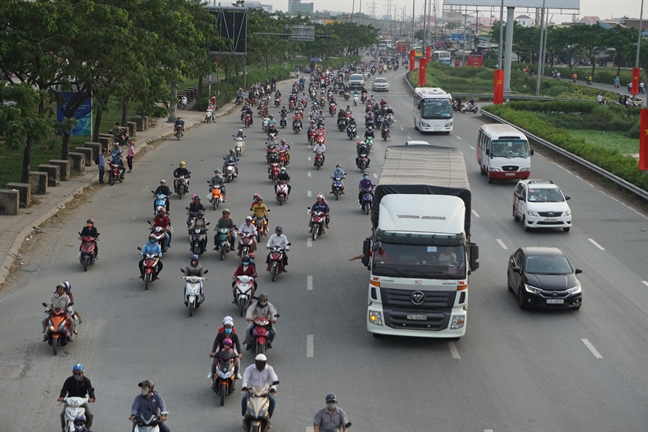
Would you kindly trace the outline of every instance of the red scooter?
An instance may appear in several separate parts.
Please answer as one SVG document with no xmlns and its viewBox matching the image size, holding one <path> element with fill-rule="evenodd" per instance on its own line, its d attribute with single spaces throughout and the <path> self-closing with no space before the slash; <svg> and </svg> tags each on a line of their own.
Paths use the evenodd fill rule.
<svg viewBox="0 0 648 432">
<path fill-rule="evenodd" d="M 311 211 L 311 218 L 309 223 L 310 231 L 313 242 L 317 237 L 319 235 L 321 236 L 324 232 L 325 214 L 320 211 Z"/>
<path fill-rule="evenodd" d="M 157 279 L 156 275 L 158 266 L 159 256 L 155 254 L 146 254 L 144 261 L 143 271 L 144 271 L 143 279 L 145 284 L 145 290 L 148 290 L 149 284 Z M 137 249 L 141 251 L 141 247 Z"/>
<path fill-rule="evenodd" d="M 250 114 L 246 114 L 244 118 L 244 123 L 246 128 L 250 127 L 252 124 L 252 115 Z"/>
<path fill-rule="evenodd" d="M 111 162 L 109 164 L 109 179 L 108 181 L 111 186 L 115 184 L 116 181 L 122 182 L 123 179 L 121 178 L 120 173 L 120 168 L 118 164 Z"/>
<path fill-rule="evenodd" d="M 268 346 L 270 331 L 271 322 L 265 317 L 256 317 L 253 322 L 254 326 L 252 335 L 253 333 L 254 346 L 256 354 L 265 353 Z M 279 314 L 274 315 L 275 318 L 279 317 Z"/>
<path fill-rule="evenodd" d="M 99 239 L 91 236 L 84 236 L 81 243 L 79 259 L 84 268 L 86 272 L 89 265 L 93 265 L 96 260 L 96 242 Z M 78 234 L 81 235 L 81 233 Z"/>
<path fill-rule="evenodd" d="M 253 245 L 253 239 L 254 235 L 251 233 L 239 233 L 239 252 L 240 250 L 239 256 L 244 256 L 249 254 L 252 249 Z"/>
<path fill-rule="evenodd" d="M 269 270 L 272 276 L 272 282 L 274 282 L 276 275 L 282 273 L 284 270 L 283 260 L 284 258 L 285 250 L 279 246 L 273 246 L 270 253 L 269 260 L 270 265 Z M 291 242 L 287 244 L 290 246 Z"/>
<path fill-rule="evenodd" d="M 276 182 L 279 174 L 280 170 L 281 167 L 279 162 L 272 162 L 270 165 L 268 174 L 269 178 L 272 182 Z"/>
<path fill-rule="evenodd" d="M 317 170 L 320 170 L 324 162 L 323 157 L 323 153 L 319 151 L 316 152 L 315 161 L 315 165 L 317 168 Z"/>
</svg>

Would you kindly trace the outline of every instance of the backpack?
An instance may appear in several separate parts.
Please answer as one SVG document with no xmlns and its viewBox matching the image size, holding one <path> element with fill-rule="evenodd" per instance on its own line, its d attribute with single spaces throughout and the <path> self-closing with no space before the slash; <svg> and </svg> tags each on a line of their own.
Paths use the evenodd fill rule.
<svg viewBox="0 0 648 432">
<path fill-rule="evenodd" d="M 97 154 L 94 159 L 94 163 L 97 165 L 99 165 L 99 154 Z"/>
</svg>

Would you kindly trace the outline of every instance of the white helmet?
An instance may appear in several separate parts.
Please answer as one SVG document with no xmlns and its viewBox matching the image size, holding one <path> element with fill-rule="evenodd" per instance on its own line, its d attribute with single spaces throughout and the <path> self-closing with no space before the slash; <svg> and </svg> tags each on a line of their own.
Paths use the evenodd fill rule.
<svg viewBox="0 0 648 432">
<path fill-rule="evenodd" d="M 266 362 L 267 361 L 267 357 L 263 354 L 259 354 L 255 357 L 255 361 L 262 361 Z"/>
</svg>

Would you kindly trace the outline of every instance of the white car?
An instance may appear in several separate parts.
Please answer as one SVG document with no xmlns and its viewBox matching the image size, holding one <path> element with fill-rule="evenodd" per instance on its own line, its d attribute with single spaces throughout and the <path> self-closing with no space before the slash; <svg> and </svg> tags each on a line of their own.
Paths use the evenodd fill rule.
<svg viewBox="0 0 648 432">
<path fill-rule="evenodd" d="M 525 231 L 535 228 L 561 228 L 566 232 L 570 231 L 572 224 L 572 216 L 570 208 L 566 201 L 572 197 L 563 195 L 559 187 L 549 180 L 528 179 L 519 181 L 515 188 L 513 199 L 513 217 L 516 222 L 522 220 L 523 226 Z"/>
<path fill-rule="evenodd" d="M 372 90 L 375 91 L 389 91 L 389 83 L 386 78 L 378 77 L 379 78 L 375 78 L 373 83 Z"/>
<path fill-rule="evenodd" d="M 362 74 L 352 74 L 349 78 L 348 84 L 350 89 L 359 89 L 364 88 L 365 82 L 364 83 L 364 78 Z"/>
</svg>

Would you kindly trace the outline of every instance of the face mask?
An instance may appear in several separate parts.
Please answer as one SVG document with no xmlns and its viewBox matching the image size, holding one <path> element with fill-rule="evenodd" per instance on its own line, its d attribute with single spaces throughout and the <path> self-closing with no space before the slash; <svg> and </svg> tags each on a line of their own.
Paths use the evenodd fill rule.
<svg viewBox="0 0 648 432">
<path fill-rule="evenodd" d="M 335 409 L 336 405 L 335 403 L 330 403 L 332 402 L 326 404 L 326 405 L 329 410 L 331 410 Z"/>
<path fill-rule="evenodd" d="M 265 362 L 255 362 L 255 365 L 258 370 L 261 371 L 265 368 Z"/>
<path fill-rule="evenodd" d="M 74 379 L 78 381 L 82 381 L 83 377 L 83 375 L 82 374 L 76 375 L 78 374 L 74 374 Z"/>
<path fill-rule="evenodd" d="M 141 392 L 142 395 L 144 396 L 148 395 L 149 391 L 149 389 L 145 387 L 142 387 Z"/>
<path fill-rule="evenodd" d="M 227 328 L 224 330 L 227 335 L 228 333 L 228 335 L 232 333 L 232 329 Z"/>
<path fill-rule="evenodd" d="M 75 425 L 75 432 L 81 432 L 85 430 L 85 425 L 81 425 L 83 424 L 79 425 Z"/>
<path fill-rule="evenodd" d="M 155 241 L 156 240 L 153 239 L 149 240 L 149 244 L 153 245 L 154 243 L 155 245 Z"/>
<path fill-rule="evenodd" d="M 259 304 L 263 307 L 265 307 L 267 305 L 267 301 L 260 301 Z"/>
</svg>

